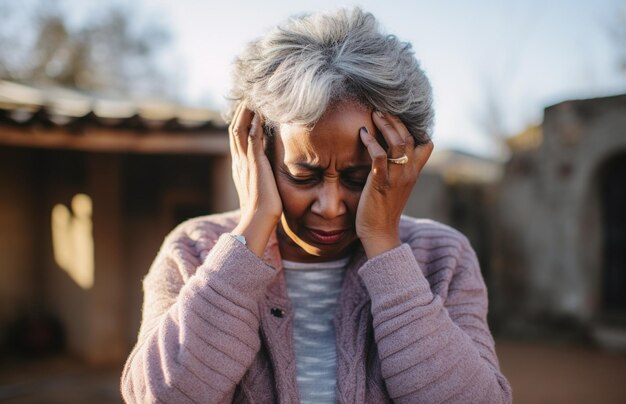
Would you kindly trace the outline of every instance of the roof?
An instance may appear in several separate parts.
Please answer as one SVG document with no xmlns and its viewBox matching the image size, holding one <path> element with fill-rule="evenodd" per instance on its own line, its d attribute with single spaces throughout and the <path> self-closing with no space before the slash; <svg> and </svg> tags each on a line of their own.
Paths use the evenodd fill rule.
<svg viewBox="0 0 626 404">
<path fill-rule="evenodd" d="M 447 183 L 495 183 L 501 179 L 503 172 L 503 164 L 499 161 L 479 156 L 463 151 L 451 149 L 434 151 L 423 170 L 433 172 L 440 174 Z"/>
<path fill-rule="evenodd" d="M 535 150 L 540 147 L 543 142 L 543 130 L 542 126 L 536 125 L 531 125 L 521 132 L 505 140 L 511 152 L 516 153 Z"/>
<path fill-rule="evenodd" d="M 45 148 L 56 148 L 111 152 L 223 154 L 228 152 L 227 128 L 218 111 L 208 109 L 186 107 L 175 103 L 152 99 L 134 99 L 106 96 L 55 86 L 35 86 L 0 80 L 0 145 Z"/>
</svg>

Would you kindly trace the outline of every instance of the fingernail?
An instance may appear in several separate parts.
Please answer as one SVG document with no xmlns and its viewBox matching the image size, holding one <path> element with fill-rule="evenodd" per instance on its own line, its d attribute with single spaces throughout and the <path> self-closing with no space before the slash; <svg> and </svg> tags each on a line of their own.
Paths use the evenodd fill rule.
<svg viewBox="0 0 626 404">
<path fill-rule="evenodd" d="M 384 118 L 384 114 L 381 111 L 377 110 L 375 112 L 380 118 Z"/>
<path fill-rule="evenodd" d="M 367 128 L 365 127 L 361 127 L 360 130 L 361 132 L 365 132 L 365 134 L 369 134 L 369 132 Z"/>
</svg>

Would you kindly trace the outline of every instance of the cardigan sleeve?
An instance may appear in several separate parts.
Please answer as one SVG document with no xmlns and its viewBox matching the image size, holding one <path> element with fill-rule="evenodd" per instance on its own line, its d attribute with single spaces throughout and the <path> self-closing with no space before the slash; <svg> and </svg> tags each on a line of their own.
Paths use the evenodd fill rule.
<svg viewBox="0 0 626 404">
<path fill-rule="evenodd" d="M 227 235 L 222 235 L 202 263 L 191 239 L 183 237 L 168 237 L 144 281 L 144 303 L 142 323 L 138 340 L 124 367 L 121 383 L 122 397 L 128 402 L 153 402 L 178 403 L 193 402 L 214 403 L 231 402 L 236 386 L 243 377 L 260 348 L 258 303 L 269 283 L 275 275 L 275 271 L 240 243 Z"/>
<path fill-rule="evenodd" d="M 421 269 L 416 258 L 418 247 L 414 251 L 408 243 L 386 252 L 366 262 L 358 271 L 370 295 L 375 338 L 381 362 L 381 370 L 389 393 L 394 402 L 407 403 L 423 402 L 434 403 L 447 402 L 470 403 L 510 403 L 512 398 L 510 385 L 500 371 L 495 351 L 495 345 L 486 321 L 487 307 L 487 294 L 475 254 L 465 238 L 458 248 L 449 249 L 438 247 L 448 256 L 423 265 L 437 263 L 438 282 L 447 282 L 447 296 L 443 297 L 431 291 L 431 285 Z"/>
</svg>

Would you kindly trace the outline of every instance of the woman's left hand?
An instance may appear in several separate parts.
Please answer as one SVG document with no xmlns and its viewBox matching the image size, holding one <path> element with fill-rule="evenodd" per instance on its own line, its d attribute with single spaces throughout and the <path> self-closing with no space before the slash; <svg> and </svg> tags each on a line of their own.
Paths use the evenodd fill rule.
<svg viewBox="0 0 626 404">
<path fill-rule="evenodd" d="M 379 128 L 388 146 L 388 152 L 386 152 L 376 138 L 363 127 L 360 131 L 360 136 L 372 160 L 372 168 L 360 198 L 356 216 L 356 232 L 364 247 L 366 255 L 370 258 L 396 247 L 401 244 L 398 233 L 400 217 L 421 171 L 433 149 L 433 142 L 414 148 L 414 139 L 400 119 L 392 115 L 376 111 L 372 113 L 374 124 Z M 409 158 L 405 164 L 392 163 L 388 158 L 399 158 L 405 155 Z"/>
</svg>

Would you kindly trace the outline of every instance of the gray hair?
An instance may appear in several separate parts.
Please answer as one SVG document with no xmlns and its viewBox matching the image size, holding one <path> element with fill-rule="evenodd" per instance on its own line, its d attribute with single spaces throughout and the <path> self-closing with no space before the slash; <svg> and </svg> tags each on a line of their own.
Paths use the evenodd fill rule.
<svg viewBox="0 0 626 404">
<path fill-rule="evenodd" d="M 366 106 L 398 116 L 419 144 L 426 143 L 430 137 L 434 114 L 432 106 L 432 91 L 429 81 L 416 60 L 410 43 L 398 40 L 395 36 L 382 34 L 374 16 L 358 8 L 340 10 L 333 12 L 291 17 L 284 25 L 279 25 L 261 38 L 250 43 L 241 55 L 236 58 L 233 65 L 231 90 L 229 96 L 231 104 L 225 115 L 227 121 L 231 120 L 237 105 L 244 101 L 250 109 L 260 112 L 271 126 L 287 122 L 311 126 L 315 124 L 329 107 L 342 100 L 354 100 Z"/>
</svg>

